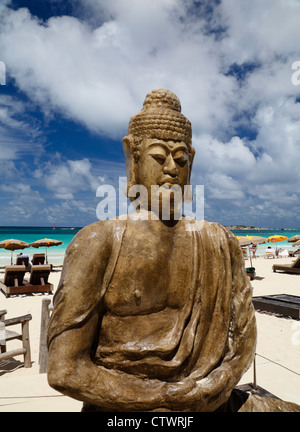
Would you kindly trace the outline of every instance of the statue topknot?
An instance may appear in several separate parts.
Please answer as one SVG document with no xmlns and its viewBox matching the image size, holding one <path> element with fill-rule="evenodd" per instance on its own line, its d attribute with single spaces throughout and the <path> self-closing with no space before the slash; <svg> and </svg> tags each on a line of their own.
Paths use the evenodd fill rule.
<svg viewBox="0 0 300 432">
<path fill-rule="evenodd" d="M 157 89 L 152 91 L 147 94 L 143 105 L 144 109 L 168 109 L 176 111 L 181 113 L 181 104 L 179 98 L 173 93 L 169 90 L 163 89 Z"/>
<path fill-rule="evenodd" d="M 181 113 L 181 104 L 179 98 L 169 90 L 163 89 L 157 89 L 148 93 L 145 99 L 142 110 L 130 119 L 128 130 L 128 134 L 135 138 L 152 138 L 181 141 L 184 141 L 188 147 L 189 151 L 191 151 L 192 143 L 192 129 L 190 121 Z"/>
</svg>

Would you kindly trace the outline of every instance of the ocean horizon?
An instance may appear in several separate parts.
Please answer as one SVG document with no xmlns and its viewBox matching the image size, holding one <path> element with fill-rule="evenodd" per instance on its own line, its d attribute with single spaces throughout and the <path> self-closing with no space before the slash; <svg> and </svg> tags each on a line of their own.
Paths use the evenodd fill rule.
<svg viewBox="0 0 300 432">
<path fill-rule="evenodd" d="M 44 227 L 22 226 L 0 226 L 0 241 L 12 238 L 24 241 L 30 243 L 43 238 L 50 238 L 64 242 L 61 245 L 47 248 L 47 254 L 50 262 L 50 258 L 56 264 L 62 264 L 63 257 L 67 247 L 74 237 L 83 227 Z M 251 229 L 231 230 L 235 235 L 240 236 L 255 235 L 265 237 L 267 238 L 272 235 L 283 235 L 289 238 L 295 235 L 300 235 L 300 229 L 263 229 L 257 228 L 255 229 Z M 276 244 L 272 243 L 258 245 L 257 251 L 257 255 L 263 255 L 268 244 L 270 246 L 289 250 L 298 249 L 293 247 L 291 242 L 285 240 Z M 21 252 L 28 254 L 31 256 L 35 253 L 45 252 L 46 248 L 42 247 L 38 249 L 32 247 L 21 250 L 17 250 L 13 252 L 13 262 L 15 263 L 16 255 Z M 2 266 L 10 264 L 11 258 L 11 252 L 2 248 L 0 250 L 0 266 Z"/>
<path fill-rule="evenodd" d="M 31 247 L 21 250 L 15 250 L 13 253 L 13 263 L 15 264 L 17 255 L 21 252 L 32 257 L 34 253 L 43 253 L 47 252 L 48 262 L 57 265 L 63 264 L 63 258 L 67 247 L 77 233 L 83 227 L 44 227 L 22 226 L 0 226 L 0 241 L 13 238 L 14 239 L 25 241 L 27 243 L 32 243 L 37 240 L 45 238 L 49 238 L 61 241 L 64 243 L 63 244 L 47 248 L 45 247 L 35 248 Z M 11 251 L 0 248 L 0 267 L 11 264 Z"/>
</svg>

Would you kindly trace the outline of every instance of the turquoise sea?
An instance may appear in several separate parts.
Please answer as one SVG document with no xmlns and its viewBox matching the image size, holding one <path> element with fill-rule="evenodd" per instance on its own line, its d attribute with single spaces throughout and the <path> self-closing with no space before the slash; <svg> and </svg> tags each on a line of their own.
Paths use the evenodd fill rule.
<svg viewBox="0 0 300 432">
<path fill-rule="evenodd" d="M 267 238 L 273 235 L 281 235 L 290 238 L 296 235 L 300 235 L 300 229 L 283 229 L 285 230 L 279 229 L 257 229 L 253 230 L 231 230 L 237 236 L 259 236 Z M 265 244 L 257 245 L 257 249 L 256 254 L 257 256 L 264 255 L 267 246 L 273 247 L 274 249 L 279 248 L 296 251 L 300 247 L 292 247 L 293 242 L 288 242 L 288 239 L 283 241 L 275 243 L 271 243 L 269 242 Z"/>
<path fill-rule="evenodd" d="M 0 241 L 12 238 L 25 241 L 25 242 L 30 243 L 43 238 L 50 238 L 63 241 L 63 244 L 58 246 L 48 248 L 47 250 L 48 256 L 56 260 L 61 259 L 68 245 L 81 227 L 30 227 L 2 226 L 0 229 Z M 300 229 L 282 230 L 259 230 L 234 230 L 233 233 L 239 236 L 254 235 L 266 237 L 277 234 L 286 236 L 289 238 L 295 235 L 300 235 Z M 270 245 L 274 247 L 287 249 L 288 250 L 296 250 L 297 248 L 293 248 L 292 244 L 286 240 L 272 245 L 271 243 L 259 245 L 257 251 L 257 255 L 263 255 L 267 246 Z M 4 249 L 0 249 L 0 266 L 10 264 L 11 252 Z M 36 249 L 31 247 L 22 251 L 30 255 L 34 254 L 32 253 L 43 252 L 47 249 L 43 247 Z M 20 252 L 16 250 L 13 254 L 15 262 L 15 256 Z"/>
<path fill-rule="evenodd" d="M 56 264 L 62 264 L 63 256 L 68 245 L 76 234 L 82 227 L 30 227 L 2 226 L 0 229 L 0 241 L 13 238 L 30 243 L 40 239 L 47 238 L 58 240 L 64 243 L 61 245 L 47 248 L 47 254 L 51 263 Z M 46 253 L 46 247 L 35 248 L 31 247 L 21 250 L 17 250 L 13 252 L 13 261 L 15 264 L 15 258 L 18 253 L 22 252 L 31 256 L 35 253 Z M 0 267 L 10 264 L 11 256 L 11 252 L 1 248 L 0 251 Z"/>
</svg>

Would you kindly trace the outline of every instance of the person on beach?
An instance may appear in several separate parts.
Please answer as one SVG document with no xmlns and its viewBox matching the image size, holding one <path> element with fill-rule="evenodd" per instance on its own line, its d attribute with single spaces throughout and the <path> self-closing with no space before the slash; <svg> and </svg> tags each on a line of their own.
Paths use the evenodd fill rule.
<svg viewBox="0 0 300 432">
<path fill-rule="evenodd" d="M 180 101 L 171 91 L 159 89 L 148 93 L 142 111 L 131 118 L 127 135 L 123 141 L 128 173 L 128 193 L 131 186 L 142 185 L 148 193 L 140 201 L 140 209 L 129 217 L 97 222 L 82 229 L 68 246 L 60 282 L 54 297 L 54 308 L 48 328 L 48 381 L 53 388 L 69 396 L 84 402 L 83 411 L 202 411 L 246 411 L 282 409 L 288 411 L 299 410 L 295 405 L 262 398 L 234 389 L 241 377 L 251 364 L 256 347 L 256 328 L 251 286 L 245 270 L 243 255 L 238 240 L 231 232 L 217 223 L 201 222 L 185 217 L 175 218 L 177 207 L 169 190 L 174 185 L 179 186 L 184 199 L 184 185 L 189 185 L 194 153 L 191 140 L 191 124 L 181 113 Z M 169 196 L 169 218 L 164 218 L 164 196 Z M 150 194 L 152 185 L 162 187 L 159 193 Z"/>
<path fill-rule="evenodd" d="M 269 245 L 266 249 L 266 252 L 273 253 L 274 253 L 274 248 L 273 248 L 270 246 Z"/>
<path fill-rule="evenodd" d="M 18 254 L 17 253 L 17 258 L 21 258 L 19 259 L 25 258 L 23 259 L 28 258 L 29 260 L 29 255 L 27 254 L 23 254 L 22 252 Z"/>
<path fill-rule="evenodd" d="M 256 244 L 252 244 L 251 249 L 250 247 L 250 252 L 252 252 L 253 256 L 253 258 L 256 258 L 256 254 L 257 246 Z"/>
</svg>

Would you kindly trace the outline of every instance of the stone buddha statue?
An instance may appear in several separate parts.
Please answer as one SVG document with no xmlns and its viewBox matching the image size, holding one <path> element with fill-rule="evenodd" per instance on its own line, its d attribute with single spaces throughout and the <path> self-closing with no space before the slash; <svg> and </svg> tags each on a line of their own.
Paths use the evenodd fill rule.
<svg viewBox="0 0 300 432">
<path fill-rule="evenodd" d="M 234 389 L 251 363 L 255 352 L 256 340 L 256 328 L 251 286 L 245 270 L 241 248 L 234 235 L 219 224 L 200 221 L 180 215 L 174 200 L 169 200 L 169 217 L 163 218 L 164 197 L 174 185 L 180 192 L 182 199 L 189 199 L 185 186 L 189 184 L 194 154 L 191 125 L 182 113 L 179 99 L 170 91 L 158 88 L 146 96 L 143 109 L 130 120 L 127 136 L 123 140 L 127 168 L 128 192 L 133 185 L 141 185 L 148 191 L 138 210 L 130 216 L 97 222 L 85 227 L 74 237 L 67 250 L 60 282 L 54 297 L 54 308 L 48 329 L 48 381 L 51 386 L 64 394 L 84 402 L 83 411 L 178 411 L 187 412 L 300 410 L 296 405 L 244 393 Z M 159 186 L 159 193 L 150 193 L 153 186 Z"/>
</svg>

